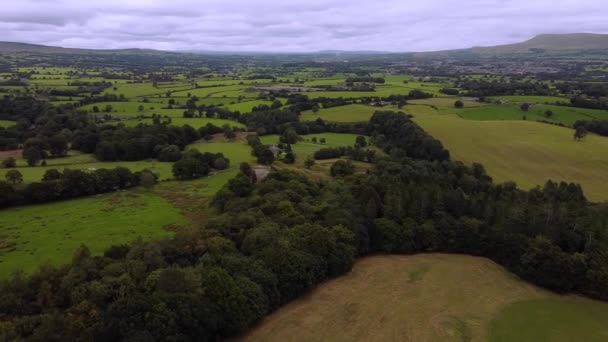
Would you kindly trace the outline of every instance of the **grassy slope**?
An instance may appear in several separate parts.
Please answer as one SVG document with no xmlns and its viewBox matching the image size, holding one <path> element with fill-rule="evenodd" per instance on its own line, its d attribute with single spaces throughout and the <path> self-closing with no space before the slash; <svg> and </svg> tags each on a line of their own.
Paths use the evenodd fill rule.
<svg viewBox="0 0 608 342">
<path fill-rule="evenodd" d="M 179 211 L 162 198 L 142 189 L 138 189 L 73 200 L 14 208 L 0 210 L 0 274 L 1 278 L 18 269 L 22 269 L 27 272 L 32 271 L 39 265 L 47 260 L 55 264 L 68 262 L 74 249 L 84 242 L 96 255 L 112 244 L 124 243 L 139 237 L 146 239 L 160 238 L 171 233 L 163 228 L 164 226 L 185 224 L 185 219 L 180 216 Z"/>
<path fill-rule="evenodd" d="M 592 135 L 588 135 L 583 142 L 574 142 L 572 129 L 526 121 L 481 121 L 463 120 L 457 117 L 448 115 L 419 115 L 413 119 L 433 136 L 442 141 L 450 151 L 453 159 L 468 162 L 481 162 L 493 178 L 499 182 L 512 180 L 525 189 L 544 184 L 547 179 L 570 181 L 580 183 L 589 199 L 599 201 L 608 199 L 608 156 L 605 152 L 608 148 L 608 138 Z"/>
<path fill-rule="evenodd" d="M 542 299 L 550 305 L 544 309 L 551 309 L 554 303 L 584 303 L 585 307 L 573 312 L 568 311 L 569 306 L 557 307 L 562 317 L 573 318 L 580 312 L 603 314 L 596 316 L 588 314 L 575 321 L 581 326 L 566 325 L 561 328 L 575 334 L 581 342 L 599 333 L 605 326 L 608 304 L 561 297 L 547 292 L 521 281 L 488 259 L 463 255 L 422 254 L 411 256 L 375 256 L 358 260 L 350 274 L 327 282 L 312 291 L 307 295 L 279 309 L 243 338 L 247 341 L 477 341 L 484 341 L 497 330 L 489 330 L 490 325 L 495 326 L 510 322 L 502 320 L 501 312 L 512 303 L 538 299 Z M 544 317 L 532 311 L 521 312 L 519 332 L 544 337 L 547 329 L 534 323 L 543 321 Z M 520 334 L 516 334 L 508 341 L 519 341 Z M 535 341 L 547 341 L 541 337 Z"/>
<path fill-rule="evenodd" d="M 608 111 L 560 106 L 539 104 L 533 106 L 526 112 L 522 111 L 518 105 L 507 105 L 487 106 L 469 109 L 454 111 L 463 118 L 475 120 L 521 120 L 525 115 L 528 120 L 534 121 L 539 120 L 545 120 L 557 122 L 561 122 L 566 125 L 571 126 L 576 120 L 608 119 Z M 545 115 L 546 110 L 550 110 L 554 113 L 549 119 Z"/>
</svg>

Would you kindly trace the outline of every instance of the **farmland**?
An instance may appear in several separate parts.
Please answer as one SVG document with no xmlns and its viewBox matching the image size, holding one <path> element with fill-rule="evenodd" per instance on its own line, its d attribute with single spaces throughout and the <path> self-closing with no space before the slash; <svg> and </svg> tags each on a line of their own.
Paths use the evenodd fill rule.
<svg viewBox="0 0 608 342">
<path fill-rule="evenodd" d="M 438 139 L 450 150 L 453 159 L 469 163 L 478 162 L 483 164 L 490 175 L 498 182 L 515 181 L 523 190 L 544 184 L 547 180 L 576 182 L 581 184 L 585 193 L 592 201 L 608 200 L 608 156 L 600 151 L 608 150 L 608 138 L 592 135 L 587 136 L 584 141 L 578 142 L 573 140 L 573 131 L 567 128 L 527 121 L 484 121 L 464 120 L 455 116 L 443 115 L 428 115 L 414 118 L 425 130 Z"/>
<path fill-rule="evenodd" d="M 339 341 L 370 340 L 431 341 L 530 341 L 547 340 L 548 336 L 555 337 L 550 341 L 568 341 L 573 340 L 600 341 L 606 334 L 608 304 L 581 299 L 557 296 L 521 281 L 494 263 L 486 259 L 460 255 L 424 254 L 411 256 L 375 256 L 358 260 L 350 274 L 321 285 L 303 298 L 292 302 L 271 315 L 242 339 L 249 341 Z"/>
<path fill-rule="evenodd" d="M 0 210 L 0 277 L 5 277 L 11 273 L 20 269 L 29 273 L 37 269 L 39 265 L 48 262 L 56 265 L 68 262 L 74 250 L 82 244 L 87 245 L 93 254 L 100 254 L 111 245 L 129 242 L 137 238 L 156 239 L 170 235 L 169 227 L 185 225 L 186 221 L 180 216 L 179 211 L 162 198 L 143 189 L 138 190 L 105 194 L 99 196 L 53 203 Z"/>
<path fill-rule="evenodd" d="M 529 60 L 490 58 L 479 61 L 466 52 L 449 59 L 416 55 L 351 53 L 223 55 L 139 50 L 84 51 L 67 49 L 45 54 L 29 51 L 2 53 L 0 41 L 0 158 L 3 162 L 0 171 L 0 340 L 56 339 L 167 340 L 333 341 L 384 340 L 417 341 L 599 341 L 608 337 L 608 304 L 590 299 L 608 299 L 607 236 L 608 142 L 600 122 L 591 123 L 574 139 L 576 120 L 608 120 L 608 87 L 599 72 L 604 64 L 585 61 L 583 55 L 552 60 L 541 53 Z M 337 149 L 354 146 L 360 135 L 368 135 L 365 148 Z M 548 180 L 579 183 L 580 187 L 546 184 Z M 106 171 L 118 167 L 157 174 Z M 52 169 L 86 171 L 61 174 L 46 172 Z M 10 276 L 21 270 L 31 278 Z M 371 124 L 367 124 L 376 111 L 382 111 Z M 518 188 L 498 183 L 515 182 Z"/>
<path fill-rule="evenodd" d="M 355 104 L 350 105 L 321 109 L 316 113 L 312 112 L 311 110 L 305 111 L 301 114 L 301 121 L 313 121 L 319 118 L 323 119 L 324 121 L 335 122 L 364 122 L 369 120 L 374 112 L 382 109 L 380 108 L 367 105 Z"/>
</svg>

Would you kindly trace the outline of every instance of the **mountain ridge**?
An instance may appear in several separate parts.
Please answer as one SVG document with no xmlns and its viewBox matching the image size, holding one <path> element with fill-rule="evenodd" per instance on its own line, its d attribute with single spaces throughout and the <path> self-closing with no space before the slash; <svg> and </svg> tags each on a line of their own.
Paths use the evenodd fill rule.
<svg viewBox="0 0 608 342">
<path fill-rule="evenodd" d="M 492 46 L 480 46 L 458 49 L 420 52 L 405 52 L 367 51 L 331 50 L 303 52 L 267 52 L 223 51 L 204 50 L 172 51 L 136 48 L 114 49 L 93 49 L 73 48 L 16 42 L 8 42 L 0 41 L 0 53 L 31 52 L 62 53 L 71 53 L 132 54 L 208 54 L 212 55 L 225 54 L 253 55 L 262 53 L 267 54 L 342 54 L 346 55 L 359 54 L 413 54 L 418 56 L 448 54 L 472 54 L 481 55 L 535 53 L 550 51 L 604 50 L 608 50 L 608 34 L 592 33 L 570 33 L 566 34 L 541 34 L 524 41 L 516 43 Z"/>
</svg>

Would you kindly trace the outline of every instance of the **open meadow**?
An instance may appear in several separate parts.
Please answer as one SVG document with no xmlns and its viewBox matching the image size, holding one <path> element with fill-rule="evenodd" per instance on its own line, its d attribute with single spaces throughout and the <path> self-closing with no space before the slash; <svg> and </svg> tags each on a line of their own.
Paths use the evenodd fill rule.
<svg viewBox="0 0 608 342">
<path fill-rule="evenodd" d="M 313 121 L 319 118 L 329 122 L 367 122 L 376 111 L 384 109 L 378 107 L 374 107 L 369 105 L 357 104 L 353 104 L 349 105 L 320 109 L 316 114 L 312 110 L 308 110 L 301 113 L 300 121 Z"/>
<path fill-rule="evenodd" d="M 480 341 L 540 341 L 551 335 L 551 341 L 602 341 L 608 333 L 608 304 L 579 298 L 559 296 L 525 283 L 490 260 L 466 255 L 420 254 L 411 256 L 372 256 L 358 260 L 349 274 L 327 282 L 309 293 L 277 310 L 241 339 L 248 341 Z"/>
<path fill-rule="evenodd" d="M 529 189 L 538 185 L 543 185 L 548 179 L 580 183 L 587 197 L 594 201 L 608 200 L 608 153 L 608 138 L 590 134 L 581 141 L 574 141 L 573 136 L 574 131 L 568 128 L 528 121 L 485 121 L 465 120 L 452 115 L 418 115 L 413 118 L 424 130 L 441 141 L 450 152 L 453 159 L 469 163 L 478 162 L 483 164 L 490 175 L 496 182 L 514 181 L 523 189 Z"/>
</svg>

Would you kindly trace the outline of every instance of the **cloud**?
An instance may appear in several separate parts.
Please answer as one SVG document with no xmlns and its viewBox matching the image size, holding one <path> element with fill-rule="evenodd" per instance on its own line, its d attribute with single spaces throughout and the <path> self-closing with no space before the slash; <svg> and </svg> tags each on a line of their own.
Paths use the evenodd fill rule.
<svg viewBox="0 0 608 342">
<path fill-rule="evenodd" d="M 591 0 L 583 2 L 579 0 L 472 0 L 457 3 L 447 0 L 405 1 L 399 0 L 358 1 L 354 0 L 172 0 L 22 0 L 5 3 L 0 14 L 1 40 L 84 48 L 121 48 L 134 47 L 172 50 L 267 51 L 369 50 L 396 51 L 425 51 L 511 43 L 527 39 L 542 33 L 591 32 L 608 33 L 608 14 L 603 0 Z"/>
</svg>

